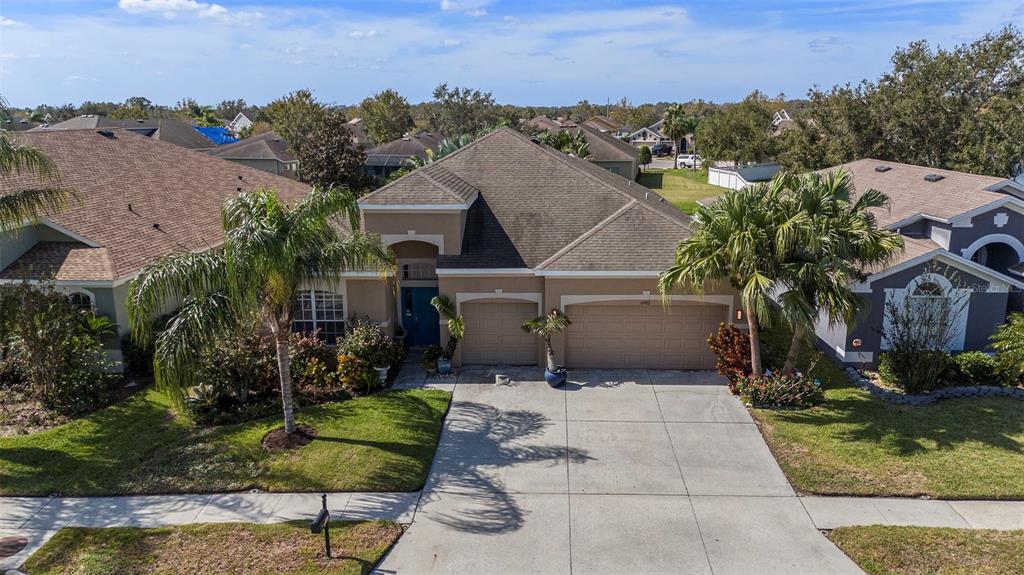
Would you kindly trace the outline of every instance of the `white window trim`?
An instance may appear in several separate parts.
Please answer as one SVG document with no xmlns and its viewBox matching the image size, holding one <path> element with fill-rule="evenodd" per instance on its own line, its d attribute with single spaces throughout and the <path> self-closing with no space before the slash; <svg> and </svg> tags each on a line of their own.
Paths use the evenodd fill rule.
<svg viewBox="0 0 1024 575">
<path fill-rule="evenodd" d="M 311 297 L 313 308 L 313 317 L 312 321 L 314 331 L 319 327 L 316 312 L 316 303 L 315 292 L 322 292 L 329 293 L 342 298 L 342 319 L 340 320 L 343 325 L 343 330 L 347 331 L 348 325 L 348 319 L 350 308 L 350 304 L 347 291 L 347 283 L 343 281 L 337 283 L 336 290 L 328 289 L 324 289 L 328 286 L 321 286 L 305 287 L 296 294 L 296 303 L 303 292 L 308 293 Z M 291 322 L 301 321 L 293 317 Z"/>
<path fill-rule="evenodd" d="M 97 308 L 96 303 L 96 296 L 91 290 L 71 285 L 69 286 L 56 286 L 57 290 L 66 296 L 70 298 L 71 295 L 75 293 L 81 293 L 89 298 L 91 310 L 95 313 Z"/>
<path fill-rule="evenodd" d="M 439 251 L 439 255 L 446 255 L 444 238 L 444 234 L 419 234 L 414 230 L 408 230 L 406 234 L 381 234 L 380 237 L 383 243 L 388 246 L 407 241 L 418 241 L 435 245 Z"/>
<path fill-rule="evenodd" d="M 888 312 L 890 302 L 899 307 L 907 297 L 930 297 L 928 296 L 913 296 L 914 292 L 919 285 L 925 283 L 935 283 L 941 287 L 945 297 L 949 298 L 953 305 L 960 305 L 965 298 L 967 302 L 963 304 L 955 321 L 953 338 L 948 351 L 962 351 L 964 346 L 970 310 L 970 300 L 973 290 L 958 288 L 954 288 L 951 281 L 941 274 L 927 272 L 921 274 L 910 280 L 905 288 L 886 288 L 882 332 L 880 342 L 880 350 L 888 350 L 889 346 L 885 336 L 891 325 L 891 317 Z"/>
</svg>

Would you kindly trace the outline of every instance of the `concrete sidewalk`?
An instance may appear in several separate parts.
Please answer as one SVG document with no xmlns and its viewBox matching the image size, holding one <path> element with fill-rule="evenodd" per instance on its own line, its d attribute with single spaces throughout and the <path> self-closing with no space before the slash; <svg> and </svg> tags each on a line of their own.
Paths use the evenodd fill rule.
<svg viewBox="0 0 1024 575">
<path fill-rule="evenodd" d="M 891 498 L 805 496 L 799 498 L 817 529 L 833 529 L 837 527 L 867 525 L 940 527 L 971 529 L 1018 530 L 1024 529 L 1024 501 L 986 501 L 968 500 L 958 501 Z"/>
<path fill-rule="evenodd" d="M 225 522 L 270 523 L 313 518 L 321 507 L 321 493 L 230 493 L 225 494 L 100 497 L 78 498 L 0 497 L 0 537 L 20 536 L 28 539 L 29 545 L 15 556 L 0 560 L 0 571 L 15 568 L 63 527 L 154 527 L 195 523 L 221 523 Z M 385 519 L 407 524 L 412 522 L 421 492 L 403 493 L 328 493 L 328 505 L 334 520 Z"/>
</svg>

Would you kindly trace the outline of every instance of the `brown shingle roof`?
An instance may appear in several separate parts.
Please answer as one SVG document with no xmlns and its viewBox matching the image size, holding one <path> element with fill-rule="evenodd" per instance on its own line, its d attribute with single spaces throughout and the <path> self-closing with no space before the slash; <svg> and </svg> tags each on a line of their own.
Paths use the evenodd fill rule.
<svg viewBox="0 0 1024 575">
<path fill-rule="evenodd" d="M 365 207 L 410 204 L 420 205 L 433 204 L 463 204 L 475 197 L 478 190 L 441 165 L 433 163 L 417 170 L 405 177 L 390 183 L 359 199 L 359 203 Z"/>
<path fill-rule="evenodd" d="M 583 122 L 583 125 L 589 126 L 599 130 L 612 131 L 612 132 L 617 131 L 623 127 L 616 122 L 605 116 L 597 115 Z"/>
<path fill-rule="evenodd" d="M 440 256 L 439 268 L 509 268 L 538 266 L 572 244 L 581 251 L 565 255 L 565 262 L 549 262 L 548 269 L 592 269 L 657 270 L 673 256 L 675 243 L 688 234 L 689 218 L 652 191 L 588 162 L 545 147 L 512 130 L 499 129 L 436 162 L 429 168 L 418 170 L 359 200 L 362 205 L 421 204 L 420 195 L 434 192 L 426 188 L 420 172 L 442 168 L 477 191 L 478 197 L 468 210 L 461 255 Z M 586 265 L 572 259 L 586 251 Z M 620 218 L 611 217 L 629 206 L 628 213 Z M 665 241 L 665 250 L 652 243 Z"/>
<path fill-rule="evenodd" d="M 587 125 L 583 125 L 578 128 L 583 131 L 590 153 L 589 160 L 596 161 L 636 161 L 639 157 L 639 148 Z M 575 128 L 565 128 L 575 133 Z"/>
<path fill-rule="evenodd" d="M 202 251 L 221 243 L 223 238 L 220 212 L 223 201 L 240 193 L 262 187 L 275 189 L 283 200 L 293 203 L 305 196 L 311 189 L 302 183 L 133 133 L 129 130 L 111 129 L 109 138 L 93 130 L 63 130 L 19 133 L 13 136 L 16 142 L 41 149 L 58 167 L 63 185 L 77 191 L 82 203 L 48 219 L 107 251 L 73 252 L 75 263 L 80 256 L 89 255 L 90 266 L 75 266 L 85 277 L 72 277 L 72 267 L 60 268 L 66 279 L 93 279 L 94 270 L 106 265 L 97 259 L 109 258 L 110 278 L 128 278 L 147 263 L 163 255 L 188 250 Z M 39 185 L 37 181 L 25 174 L 0 179 L 0 193 Z"/>
<path fill-rule="evenodd" d="M 221 146 L 208 151 L 211 156 L 227 159 L 275 159 L 283 163 L 288 163 L 296 161 L 295 157 L 288 151 L 288 143 L 274 132 L 267 132 L 234 143 Z"/>
<path fill-rule="evenodd" d="M 872 159 L 863 159 L 822 171 L 845 168 L 851 172 L 856 190 L 877 189 L 890 197 L 890 209 L 876 211 L 876 217 L 880 226 L 888 226 L 919 214 L 945 220 L 965 212 L 1006 197 L 1007 193 L 986 189 L 1008 182 L 1000 178 Z M 935 173 L 944 177 L 934 182 L 925 181 L 924 176 Z M 878 172 L 875 168 L 882 165 L 892 168 L 884 172 Z"/>
<path fill-rule="evenodd" d="M 401 166 L 404 159 L 414 156 L 425 158 L 427 149 L 436 150 L 442 138 L 438 135 L 427 132 L 421 132 L 411 136 L 407 136 L 381 144 L 367 151 L 366 166 Z"/>
<path fill-rule="evenodd" d="M 59 123 L 37 127 L 30 131 L 42 131 L 96 129 L 123 128 L 162 141 L 178 145 L 190 149 L 205 149 L 214 147 L 214 143 L 195 130 L 191 124 L 182 121 L 169 118 L 150 118 L 134 120 L 121 120 L 95 115 L 83 115 Z"/>
<path fill-rule="evenodd" d="M 51 278 L 57 280 L 73 280 L 82 281 L 111 280 L 115 279 L 113 265 L 108 248 L 95 248 L 79 242 L 39 242 L 6 268 L 0 272 L 0 279 L 9 280 L 13 279 L 17 280 Z"/>
</svg>

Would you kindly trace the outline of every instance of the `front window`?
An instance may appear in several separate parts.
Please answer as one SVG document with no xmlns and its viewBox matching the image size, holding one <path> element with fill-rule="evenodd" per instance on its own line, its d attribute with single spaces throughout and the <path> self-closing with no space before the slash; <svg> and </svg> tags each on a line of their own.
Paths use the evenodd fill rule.
<svg viewBox="0 0 1024 575">
<path fill-rule="evenodd" d="M 312 290 L 301 291 L 297 299 L 293 322 L 293 329 L 297 332 L 311 332 L 318 331 L 320 336 L 329 344 L 333 345 L 345 333 L 345 316 L 343 296 L 329 292 Z"/>
<path fill-rule="evenodd" d="M 91 311 L 93 308 L 93 303 L 92 299 L 88 294 L 81 292 L 73 292 L 68 295 L 68 300 L 73 307 L 77 309 Z"/>
<path fill-rule="evenodd" d="M 409 280 L 437 280 L 436 268 L 436 264 L 432 262 L 414 262 L 402 264 L 402 279 Z"/>
</svg>

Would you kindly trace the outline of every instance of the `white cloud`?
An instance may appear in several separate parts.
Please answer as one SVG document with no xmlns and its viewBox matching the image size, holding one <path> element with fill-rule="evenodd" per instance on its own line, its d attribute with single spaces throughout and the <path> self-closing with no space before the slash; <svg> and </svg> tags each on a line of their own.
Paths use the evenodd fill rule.
<svg viewBox="0 0 1024 575">
<path fill-rule="evenodd" d="M 489 13 L 484 9 L 475 9 L 473 10 L 469 10 L 464 13 L 466 16 L 475 17 L 480 17 L 485 16 Z"/>
<path fill-rule="evenodd" d="M 223 16 L 227 14 L 227 9 L 220 4 L 200 2 L 196 0 L 119 0 L 117 5 L 120 9 L 130 13 L 160 13 L 168 17 L 172 17 L 177 13 L 194 13 L 200 16 L 209 17 Z"/>
<path fill-rule="evenodd" d="M 442 43 L 443 46 L 448 47 L 456 47 L 461 45 L 462 43 L 461 41 L 453 39 L 445 39 Z"/>
<path fill-rule="evenodd" d="M 0 16 L 0 26 L 5 27 L 11 27 L 24 26 L 25 24 L 21 22 L 8 18 Z"/>
<path fill-rule="evenodd" d="M 449 11 L 453 9 L 454 7 L 454 3 L 449 0 L 441 0 L 440 5 L 440 9 L 443 11 Z"/>
<path fill-rule="evenodd" d="M 378 36 L 378 32 L 374 28 L 369 30 L 358 30 L 350 32 L 348 35 L 351 38 L 357 39 L 372 38 Z"/>
<path fill-rule="evenodd" d="M 473 17 L 486 16 L 487 12 L 484 8 L 490 4 L 492 0 L 441 0 L 439 6 L 442 11 L 462 11 L 465 15 Z"/>
</svg>

